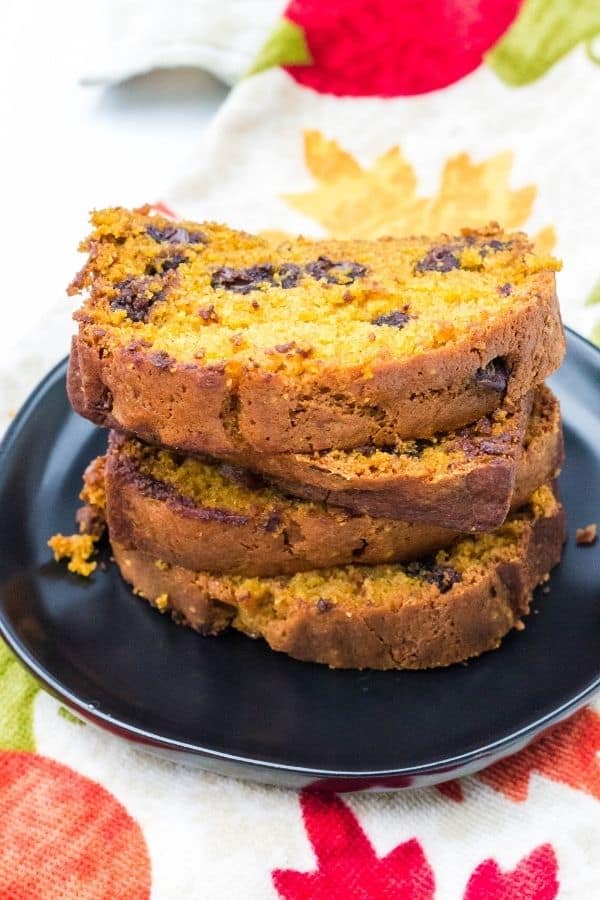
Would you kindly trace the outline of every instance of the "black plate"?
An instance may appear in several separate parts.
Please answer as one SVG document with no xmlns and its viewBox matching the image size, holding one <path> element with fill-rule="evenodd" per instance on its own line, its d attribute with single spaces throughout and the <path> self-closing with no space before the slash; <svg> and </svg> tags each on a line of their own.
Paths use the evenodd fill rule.
<svg viewBox="0 0 600 900">
<path fill-rule="evenodd" d="M 68 574 L 64 565 L 52 562 L 46 538 L 56 532 L 71 533 L 82 471 L 89 460 L 104 449 L 106 434 L 74 415 L 65 396 L 65 362 L 56 367 L 35 390 L 11 427 L 0 452 L 0 628 L 10 646 L 46 687 L 80 716 L 156 751 L 194 760 L 207 769 L 284 785 L 334 785 L 338 789 L 420 786 L 471 772 L 523 747 L 544 728 L 577 710 L 600 684 L 600 546 L 576 548 L 573 539 L 575 526 L 600 519 L 600 352 L 577 335 L 569 334 L 567 361 L 551 383 L 562 401 L 568 457 L 560 482 L 569 517 L 570 536 L 561 567 L 552 575 L 550 595 L 537 595 L 525 632 L 508 635 L 501 648 L 467 665 L 429 672 L 347 672 L 295 661 L 269 650 L 265 644 L 233 633 L 219 638 L 203 638 L 170 622 L 133 595 L 113 566 L 87 580 Z"/>
</svg>

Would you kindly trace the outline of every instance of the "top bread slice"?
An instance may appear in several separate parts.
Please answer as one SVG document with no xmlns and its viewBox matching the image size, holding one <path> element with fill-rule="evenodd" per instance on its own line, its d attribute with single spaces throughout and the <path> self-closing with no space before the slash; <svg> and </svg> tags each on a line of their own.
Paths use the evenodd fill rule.
<svg viewBox="0 0 600 900">
<path fill-rule="evenodd" d="M 80 326 L 72 350 L 68 392 L 76 411 L 98 423 L 127 431 L 143 439 L 188 452 L 221 455 L 244 448 L 275 453 L 390 445 L 399 439 L 424 438 L 474 422 L 505 402 L 517 402 L 561 364 L 565 344 L 555 292 L 556 259 L 536 254 L 523 233 L 506 234 L 496 226 L 455 236 L 357 241 L 291 239 L 278 246 L 268 240 L 211 223 L 173 222 L 144 208 L 133 212 L 118 208 L 92 214 L 93 233 L 81 246 L 90 255 L 69 290 L 89 292 L 76 316 Z"/>
</svg>

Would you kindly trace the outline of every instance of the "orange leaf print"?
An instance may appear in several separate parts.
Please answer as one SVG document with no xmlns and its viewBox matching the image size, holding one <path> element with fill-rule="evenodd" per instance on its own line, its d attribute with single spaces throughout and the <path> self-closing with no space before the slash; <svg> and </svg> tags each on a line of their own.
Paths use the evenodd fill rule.
<svg viewBox="0 0 600 900">
<path fill-rule="evenodd" d="M 523 802 L 528 796 L 530 776 L 536 772 L 551 780 L 584 792 L 600 801 L 600 764 L 596 755 L 600 749 L 600 715 L 590 708 L 585 708 L 566 722 L 557 726 L 521 752 L 478 773 L 477 778 L 515 802 Z"/>
<path fill-rule="evenodd" d="M 331 236 L 342 238 L 375 238 L 385 235 L 401 235 L 457 231 L 463 227 L 479 227 L 494 219 L 508 229 L 521 227 L 530 216 L 538 189 L 532 184 L 513 191 L 509 184 L 514 156 L 508 149 L 479 163 L 474 163 L 466 152 L 447 159 L 441 174 L 439 190 L 432 196 L 419 195 L 416 173 L 399 146 L 393 147 L 377 158 L 371 167 L 364 168 L 334 140 L 327 139 L 318 131 L 308 131 L 304 134 L 306 163 L 317 184 L 313 190 L 303 193 L 284 195 L 283 199 L 293 208 L 320 223 Z M 548 252 L 555 243 L 554 229 L 550 226 L 540 232 L 541 250 Z"/>
<path fill-rule="evenodd" d="M 527 799 L 531 774 L 537 773 L 551 780 L 584 792 L 600 801 L 600 763 L 597 755 L 600 750 L 600 715 L 590 708 L 585 708 L 563 723 L 556 726 L 523 750 L 477 773 L 476 778 L 514 802 L 522 802 Z M 461 781 L 454 780 L 437 785 L 437 790 L 449 799 L 462 803 L 464 799 Z"/>
</svg>

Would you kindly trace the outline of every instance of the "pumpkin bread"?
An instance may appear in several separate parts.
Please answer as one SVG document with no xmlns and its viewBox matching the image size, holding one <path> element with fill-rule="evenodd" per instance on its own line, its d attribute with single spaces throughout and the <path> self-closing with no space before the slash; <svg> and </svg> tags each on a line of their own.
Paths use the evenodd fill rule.
<svg viewBox="0 0 600 900">
<path fill-rule="evenodd" d="M 82 245 L 89 258 L 69 290 L 87 293 L 76 316 L 80 327 L 72 345 L 68 393 L 75 409 L 92 421 L 129 432 L 148 441 L 187 452 L 221 456 L 246 450 L 274 453 L 312 453 L 319 450 L 394 446 L 398 440 L 426 438 L 472 423 L 505 403 L 516 403 L 560 365 L 565 345 L 556 298 L 554 272 L 560 265 L 551 257 L 537 255 L 523 233 L 504 233 L 496 226 L 455 236 L 357 241 L 290 239 L 281 244 L 211 223 L 174 222 L 145 208 L 133 211 L 117 208 L 93 213 L 93 232 Z"/>
<path fill-rule="evenodd" d="M 355 513 L 318 501 L 307 501 L 286 496 L 251 473 L 212 461 L 182 456 L 112 432 L 107 457 L 100 457 L 86 469 L 82 498 L 87 505 L 77 515 L 83 535 L 67 539 L 82 544 L 85 533 L 99 534 L 98 522 L 107 517 L 111 539 L 126 548 L 135 548 L 169 563 L 192 569 L 223 573 L 267 576 L 353 563 L 363 565 L 418 559 L 454 542 L 459 532 L 437 524 L 401 521 Z M 513 510 L 525 503 L 534 490 L 557 474 L 562 458 L 561 430 L 552 428 L 534 411 L 527 431 L 526 446 L 519 459 L 515 489 L 511 499 Z M 71 563 L 80 566 L 78 555 Z"/>
<path fill-rule="evenodd" d="M 559 561 L 565 536 L 565 515 L 549 484 L 536 490 L 527 506 L 512 515 L 494 534 L 468 536 L 425 561 L 364 567 L 345 566 L 269 578 L 214 575 L 168 564 L 152 555 L 112 540 L 113 554 L 125 580 L 162 612 L 169 612 L 175 620 L 205 634 L 216 634 L 231 626 L 253 637 L 263 637 L 272 648 L 301 660 L 323 663 L 339 668 L 416 669 L 451 665 L 497 647 L 511 628 L 523 628 L 522 618 L 529 612 L 533 589 Z"/>
</svg>

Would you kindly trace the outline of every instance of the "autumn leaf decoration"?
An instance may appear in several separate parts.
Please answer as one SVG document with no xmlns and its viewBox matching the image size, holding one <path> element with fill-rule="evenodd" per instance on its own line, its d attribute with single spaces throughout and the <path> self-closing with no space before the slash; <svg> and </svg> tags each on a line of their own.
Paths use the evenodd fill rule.
<svg viewBox="0 0 600 900">
<path fill-rule="evenodd" d="M 486 860 L 477 867 L 469 880 L 464 896 L 464 900 L 534 900 L 552 900 L 557 894 L 559 886 L 556 875 L 557 865 L 555 854 L 550 844 L 544 844 L 537 848 L 520 862 L 512 872 L 502 873 L 497 863 L 493 859 Z"/>
<path fill-rule="evenodd" d="M 514 190 L 508 186 L 514 159 L 511 151 L 504 151 L 475 164 L 466 152 L 450 157 L 443 166 L 439 189 L 434 196 L 419 194 L 415 171 L 399 147 L 393 147 L 377 158 L 371 167 L 363 168 L 356 159 L 336 142 L 313 130 L 304 134 L 304 147 L 307 166 L 317 183 L 314 189 L 303 193 L 286 194 L 283 198 L 290 206 L 317 222 L 332 236 L 339 238 L 375 238 L 385 235 L 397 236 L 441 232 L 454 233 L 462 227 L 479 227 L 494 219 L 508 229 L 521 227 L 530 215 L 538 189 L 531 185 Z M 541 251 L 549 252 L 555 244 L 555 230 L 550 225 L 537 235 L 536 241 Z"/>
<path fill-rule="evenodd" d="M 392 897 L 404 900 L 434 900 L 435 877 L 421 844 L 414 838 L 398 845 L 384 857 L 378 857 L 356 817 L 345 803 L 334 794 L 305 792 L 301 794 L 303 820 L 317 860 L 317 869 L 309 873 L 291 870 L 275 870 L 272 874 L 274 887 L 284 900 L 379 900 Z M 466 886 L 463 900 L 552 900 L 558 891 L 557 862 L 552 846 L 545 843 L 520 861 L 513 871 L 503 873 L 494 859 L 484 860 L 473 872 Z"/>
<path fill-rule="evenodd" d="M 556 726 L 522 751 L 479 772 L 475 777 L 497 792 L 514 802 L 524 802 L 528 796 L 531 776 L 537 774 L 555 782 L 562 783 L 573 789 L 581 791 L 600 801 L 600 763 L 598 759 L 600 748 L 600 715 L 591 708 L 585 708 L 564 723 Z M 438 790 L 447 797 L 457 802 L 463 802 L 463 793 L 460 781 L 451 781 L 438 785 Z"/>
<path fill-rule="evenodd" d="M 399 845 L 385 857 L 379 858 L 350 808 L 334 794 L 315 794 L 306 792 L 301 795 L 303 820 L 317 859 L 318 867 L 317 871 L 304 873 L 290 870 L 276 870 L 273 874 L 274 887 L 285 900 L 351 900 L 355 898 L 401 897 L 405 900 L 432 900 L 434 891 L 434 876 L 418 841 L 412 840 Z"/>
</svg>

